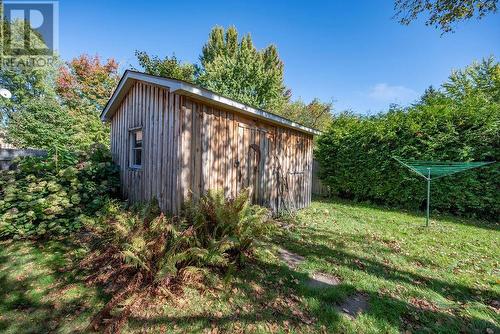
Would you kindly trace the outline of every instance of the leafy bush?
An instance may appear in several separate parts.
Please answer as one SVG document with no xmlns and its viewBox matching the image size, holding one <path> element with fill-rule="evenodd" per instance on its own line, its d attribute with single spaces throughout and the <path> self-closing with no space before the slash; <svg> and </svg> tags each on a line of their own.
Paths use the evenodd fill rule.
<svg viewBox="0 0 500 334">
<path fill-rule="evenodd" d="M 74 140 L 74 120 L 66 110 L 60 106 L 59 102 L 54 98 L 39 98 L 31 101 L 20 106 L 19 110 L 11 115 L 6 129 L 8 139 L 18 147 L 27 147 L 44 149 L 48 149 L 55 146 L 63 147 L 68 146 L 68 142 L 73 148 Z"/>
<path fill-rule="evenodd" d="M 84 264 L 98 278 L 105 278 L 100 283 L 120 282 L 113 293 L 114 297 L 101 311 L 94 320 L 92 326 L 97 329 L 103 320 L 107 319 L 108 330 L 117 331 L 135 303 L 148 295 L 171 290 L 175 283 L 184 280 L 197 281 L 200 285 L 206 278 L 213 279 L 216 272 L 230 272 L 231 268 L 241 264 L 246 256 L 253 251 L 255 241 L 264 238 L 269 232 L 269 215 L 266 209 L 250 204 L 248 192 L 245 191 L 233 199 L 225 199 L 222 192 L 210 192 L 197 201 L 187 203 L 184 213 L 180 217 L 168 218 L 161 213 L 155 201 L 139 213 L 122 210 L 115 202 L 109 202 L 107 209 L 107 217 L 97 224 L 89 219 L 89 227 L 98 237 L 99 242 L 96 251 L 99 255 L 91 254 Z M 109 321 L 113 310 L 119 304 L 127 305 L 113 321 Z"/>
<path fill-rule="evenodd" d="M 419 103 L 406 109 L 393 108 L 388 113 L 367 117 L 344 114 L 338 116 L 328 130 L 319 138 L 315 156 L 319 160 L 322 170 L 321 177 L 333 193 L 342 197 L 411 209 L 424 209 L 426 195 L 426 183 L 419 177 L 398 164 L 392 157 L 397 156 L 408 159 L 470 161 L 499 161 L 500 154 L 500 66 L 490 59 L 453 74 L 440 92 L 430 88 Z M 432 181 L 431 209 L 458 214 L 474 215 L 496 220 L 500 214 L 500 164 L 489 166 Z"/>
<path fill-rule="evenodd" d="M 4 171 L 0 173 L 0 237 L 27 238 L 34 238 L 67 234 L 80 228 L 85 215 L 93 215 L 103 206 L 107 197 L 115 193 L 119 186 L 116 168 L 111 161 L 109 152 L 104 147 L 95 147 L 90 153 L 77 155 L 66 152 L 60 152 L 56 155 L 49 154 L 48 157 L 28 157 L 22 158 L 16 162 L 18 168 L 13 171 Z"/>
</svg>

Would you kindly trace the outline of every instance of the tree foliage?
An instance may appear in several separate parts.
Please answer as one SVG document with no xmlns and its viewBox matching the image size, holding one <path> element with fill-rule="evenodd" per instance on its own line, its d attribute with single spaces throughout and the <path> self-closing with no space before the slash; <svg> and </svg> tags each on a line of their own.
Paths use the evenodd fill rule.
<svg viewBox="0 0 500 334">
<path fill-rule="evenodd" d="M 452 99 L 456 103 L 468 102 L 471 99 L 478 100 L 475 102 L 494 103 L 500 103 L 500 67 L 493 57 L 489 57 L 479 62 L 475 62 L 464 69 L 455 71 L 449 76 L 449 81 L 442 85 L 446 95 Z"/>
<path fill-rule="evenodd" d="M 23 147 L 47 149 L 67 147 L 73 144 L 71 140 L 74 135 L 74 120 L 62 106 L 54 99 L 44 99 L 40 100 L 35 100 L 18 109 L 10 118 L 7 128 L 9 141 L 17 147 Z"/>
<path fill-rule="evenodd" d="M 496 12 L 498 0 L 469 0 L 465 1 L 447 0 L 395 0 L 395 15 L 401 24 L 408 25 L 415 20 L 421 15 L 427 15 L 426 25 L 430 25 L 439 29 L 444 33 L 451 32 L 454 30 L 454 26 L 457 22 L 475 18 L 481 19 L 488 14 Z"/>
<path fill-rule="evenodd" d="M 146 73 L 159 76 L 172 78 L 194 83 L 196 78 L 197 68 L 195 65 L 188 63 L 181 63 L 175 55 L 169 57 L 167 56 L 161 59 L 157 56 L 151 56 L 143 51 L 136 51 L 135 54 L 138 60 L 139 64 Z"/>
<path fill-rule="evenodd" d="M 12 99 L 6 99 L 4 98 L 0 99 L 0 104 L 1 120 L 3 125 L 7 124 L 14 113 L 22 109 L 33 101 L 46 99 L 50 100 L 54 99 L 56 95 L 53 86 L 53 81 L 54 67 L 49 64 L 43 67 L 26 66 L 21 63 L 16 66 L 4 66 L 0 67 L 0 87 L 7 89 L 12 93 Z M 55 59 L 50 60 L 55 62 Z"/>
<path fill-rule="evenodd" d="M 72 145 L 77 149 L 87 149 L 95 143 L 109 144 L 109 127 L 101 122 L 100 115 L 117 84 L 119 78 L 118 71 L 118 63 L 113 59 L 109 59 L 102 63 L 99 56 L 89 56 L 84 54 L 73 59 L 59 68 L 56 80 L 56 91 L 64 107 L 70 115 L 73 121 L 73 132 Z"/>
<path fill-rule="evenodd" d="M 243 36 L 240 41 L 236 28 L 230 27 L 225 31 L 223 27 L 216 26 L 210 32 L 207 43 L 203 46 L 200 58 L 200 65 L 181 63 L 175 56 L 162 58 L 151 56 L 144 52 L 136 52 L 139 64 L 146 73 L 188 81 L 220 94 L 255 107 L 279 113 L 283 111 L 289 99 L 290 94 L 283 82 L 283 64 L 275 46 L 271 45 L 262 50 L 257 50 L 253 44 L 250 34 Z"/>
<path fill-rule="evenodd" d="M 221 27 L 215 26 L 210 33 L 208 41 L 203 47 L 200 57 L 201 71 L 197 81 L 202 86 L 221 94 L 255 107 L 277 112 L 281 111 L 289 99 L 289 93 L 283 82 L 284 66 L 274 45 L 270 45 L 262 50 L 257 50 L 254 45 L 250 34 L 244 35 L 240 41 L 236 27 L 230 27 L 226 31 Z"/>
<path fill-rule="evenodd" d="M 41 57 L 35 49 L 22 50 L 28 54 L 17 54 L 15 49 L 10 50 L 4 49 L 11 43 L 0 43 L 0 55 L 2 62 L 0 69 L 0 87 L 8 90 L 13 94 L 10 99 L 0 98 L 0 120 L 1 132 L 5 134 L 6 141 L 24 147 L 34 147 L 45 148 L 52 143 L 60 144 L 65 141 L 66 137 L 70 132 L 71 122 L 59 105 L 54 87 L 56 69 L 60 62 L 57 56 L 45 56 Z M 1 21 L 4 34 L 2 38 L 12 40 L 26 38 L 25 29 L 31 29 L 26 23 L 20 20 L 11 22 Z M 42 47 L 43 41 L 35 31 L 29 31 L 32 36 L 36 47 Z"/>
<path fill-rule="evenodd" d="M 118 63 L 112 58 L 103 63 L 98 55 L 92 56 L 82 54 L 67 63 L 59 69 L 56 82 L 56 90 L 63 103 L 72 109 L 80 108 L 91 109 L 97 113 L 101 112 L 111 95 L 117 84 L 119 78 L 118 71 Z"/>
<path fill-rule="evenodd" d="M 12 66 L 3 66 L 0 70 L 0 86 L 9 90 L 13 94 L 11 99 L 0 98 L 1 126 L 6 134 L 7 141 L 20 147 L 46 148 L 53 143 L 57 145 L 67 141 L 71 132 L 72 121 L 58 102 L 54 88 L 55 58 L 48 58 L 51 60 L 44 66 L 37 67 L 26 65 L 21 61 L 16 63 Z"/>
<path fill-rule="evenodd" d="M 286 106 L 281 114 L 284 117 L 299 123 L 305 126 L 322 131 L 327 129 L 333 119 L 332 109 L 334 104 L 321 102 L 319 99 L 314 99 L 313 101 L 307 104 L 300 100 L 295 101 L 290 103 Z"/>
<path fill-rule="evenodd" d="M 405 109 L 393 108 L 388 113 L 369 117 L 350 114 L 341 114 L 318 140 L 316 155 L 322 169 L 322 178 L 334 194 L 345 197 L 412 209 L 424 208 L 426 196 L 424 182 L 393 160 L 392 155 L 408 159 L 468 161 L 498 161 L 500 157 L 500 104 L 498 98 L 500 83 L 498 75 L 499 63 L 489 59 L 453 73 L 439 91 L 428 90 L 420 102 Z M 478 170 L 470 171 L 437 180 L 432 185 L 432 209 L 460 214 L 467 214 L 493 218 L 500 214 L 500 167 L 496 164 Z"/>
<path fill-rule="evenodd" d="M 95 143 L 109 144 L 109 127 L 101 122 L 99 116 L 117 83 L 118 79 L 118 64 L 112 58 L 102 64 L 98 56 L 82 55 L 63 65 L 55 58 L 47 62 L 45 66 L 38 66 L 26 65 L 18 59 L 12 66 L 0 68 L 0 85 L 12 91 L 12 100 L 0 99 L 0 107 L 2 114 L 3 126 L 6 130 L 8 140 L 17 146 L 51 149 L 55 147 L 68 150 L 86 150 Z"/>
<path fill-rule="evenodd" d="M 22 110 L 28 105 L 37 100 L 53 100 L 56 96 L 53 83 L 55 70 L 61 61 L 55 56 L 46 56 L 39 58 L 35 49 L 22 50 L 28 53 L 23 55 L 15 54 L 15 49 L 11 50 L 5 49 L 11 44 L 4 41 L 7 39 L 20 38 L 28 36 L 24 33 L 24 29 L 31 29 L 30 33 L 37 35 L 34 31 L 22 21 L 17 20 L 12 22 L 0 21 L 3 29 L 2 41 L 0 39 L 0 60 L 2 60 L 2 66 L 0 66 L 0 87 L 7 89 L 13 94 L 11 99 L 0 98 L 0 124 L 4 127 L 8 124 L 10 119 L 15 112 Z M 43 42 L 33 38 L 36 47 L 40 47 Z M 37 66 L 33 66 L 35 61 Z M 43 60 L 38 63 L 37 60 Z"/>
</svg>

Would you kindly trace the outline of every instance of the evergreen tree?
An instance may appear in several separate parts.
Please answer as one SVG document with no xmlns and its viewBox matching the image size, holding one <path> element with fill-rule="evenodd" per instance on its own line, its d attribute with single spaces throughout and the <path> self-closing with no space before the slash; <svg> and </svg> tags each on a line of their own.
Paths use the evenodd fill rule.
<svg viewBox="0 0 500 334">
<path fill-rule="evenodd" d="M 424 92 L 420 99 L 415 105 L 418 105 L 439 104 L 439 101 L 442 101 L 443 103 L 447 103 L 447 100 L 445 94 L 440 91 L 441 90 L 435 89 L 431 84 Z"/>
<path fill-rule="evenodd" d="M 238 43 L 238 33 L 235 27 L 230 27 L 226 31 L 221 27 L 214 27 L 210 33 L 207 43 L 203 46 L 200 58 L 201 67 L 199 76 L 196 81 L 201 85 L 216 92 L 255 107 L 281 113 L 289 99 L 289 93 L 283 82 L 283 63 L 279 57 L 276 47 L 271 45 L 262 50 L 257 50 L 254 45 L 250 34 L 244 35 Z"/>
</svg>

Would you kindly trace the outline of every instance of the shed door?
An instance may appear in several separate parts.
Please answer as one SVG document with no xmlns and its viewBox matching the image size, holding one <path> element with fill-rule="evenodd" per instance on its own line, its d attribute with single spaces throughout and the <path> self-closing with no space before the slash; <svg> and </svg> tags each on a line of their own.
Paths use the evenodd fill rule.
<svg viewBox="0 0 500 334">
<path fill-rule="evenodd" d="M 237 190 L 238 192 L 245 188 L 249 188 L 252 201 L 257 204 L 265 206 L 269 206 L 272 195 L 272 189 L 271 184 L 273 168 L 271 155 L 273 142 L 273 135 L 269 132 L 263 129 L 249 127 L 240 123 L 238 133 L 238 147 L 237 180 Z"/>
</svg>

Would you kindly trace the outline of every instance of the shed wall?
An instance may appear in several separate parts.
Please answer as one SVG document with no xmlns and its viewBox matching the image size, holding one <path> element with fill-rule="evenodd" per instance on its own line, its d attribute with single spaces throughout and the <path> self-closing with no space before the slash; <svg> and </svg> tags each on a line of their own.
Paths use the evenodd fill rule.
<svg viewBox="0 0 500 334">
<path fill-rule="evenodd" d="M 196 198 L 209 189 L 223 189 L 227 196 L 233 196 L 244 188 L 249 188 L 254 202 L 278 210 L 284 208 L 301 208 L 310 204 L 312 180 L 312 136 L 298 131 L 255 120 L 188 97 L 170 93 L 168 89 L 140 82 L 136 82 L 111 120 L 111 147 L 114 161 L 119 165 L 123 196 L 133 202 L 145 202 L 156 196 L 163 211 L 178 213 L 183 200 L 191 196 Z M 141 170 L 129 168 L 130 151 L 129 146 L 130 131 L 136 128 L 143 128 L 143 161 Z"/>
</svg>

